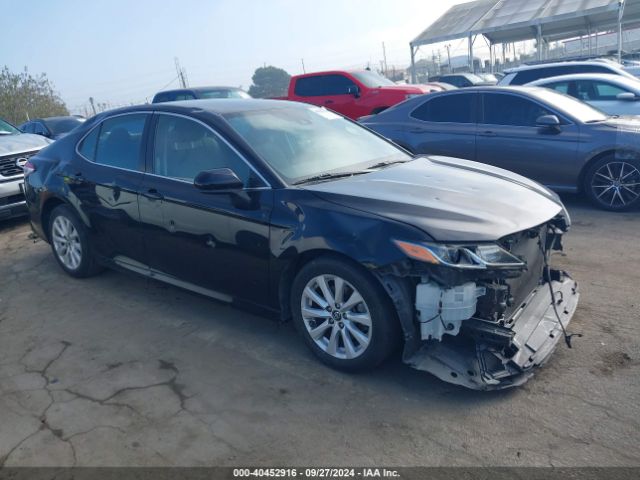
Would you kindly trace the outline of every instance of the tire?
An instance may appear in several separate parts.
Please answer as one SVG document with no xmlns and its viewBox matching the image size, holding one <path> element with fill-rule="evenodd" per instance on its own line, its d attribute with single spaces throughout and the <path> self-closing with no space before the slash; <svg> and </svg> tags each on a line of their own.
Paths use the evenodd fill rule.
<svg viewBox="0 0 640 480">
<path fill-rule="evenodd" d="M 590 166 L 585 175 L 583 188 L 585 193 L 593 204 L 603 209 L 611 211 L 625 211 L 640 206 L 640 160 L 634 158 L 626 159 L 617 158 L 613 155 L 607 155 Z"/>
<path fill-rule="evenodd" d="M 296 328 L 314 354 L 324 363 L 334 368 L 349 371 L 359 371 L 371 369 L 383 362 L 399 344 L 400 332 L 396 311 L 382 286 L 364 268 L 330 257 L 321 257 L 311 261 L 302 268 L 293 281 L 291 295 L 291 310 Z M 342 294 L 336 298 L 336 289 L 342 284 Z M 325 288 L 329 290 L 329 296 L 325 292 Z M 331 300 L 339 300 L 332 304 Z M 327 303 L 327 296 L 331 297 Z"/>
<path fill-rule="evenodd" d="M 76 278 L 91 277 L 103 269 L 96 262 L 89 242 L 86 228 L 72 208 L 66 205 L 58 205 L 51 213 L 49 221 L 49 237 L 54 257 L 62 269 L 69 275 Z"/>
</svg>

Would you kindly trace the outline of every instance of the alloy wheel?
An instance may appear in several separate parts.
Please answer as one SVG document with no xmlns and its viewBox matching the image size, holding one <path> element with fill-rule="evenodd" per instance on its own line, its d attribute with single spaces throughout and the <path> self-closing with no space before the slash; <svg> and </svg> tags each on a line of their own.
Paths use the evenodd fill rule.
<svg viewBox="0 0 640 480">
<path fill-rule="evenodd" d="M 599 202 L 612 208 L 623 208 L 635 201 L 640 197 L 640 171 L 632 164 L 622 161 L 613 161 L 602 165 L 594 174 L 591 181 L 591 188 L 594 196 Z"/>
<path fill-rule="evenodd" d="M 334 275 L 319 275 L 310 280 L 303 291 L 301 302 L 301 311 L 304 324 L 308 333 L 318 347 L 328 354 L 336 358 L 349 360 L 360 356 L 367 348 L 371 342 L 372 328 L 371 314 L 362 296 L 355 287 L 341 277 Z"/>
<path fill-rule="evenodd" d="M 52 238 L 55 251 L 61 263 L 69 270 L 75 270 L 79 268 L 82 260 L 82 248 L 78 232 L 71 221 L 67 218 L 61 215 L 54 218 L 52 229 Z"/>
</svg>

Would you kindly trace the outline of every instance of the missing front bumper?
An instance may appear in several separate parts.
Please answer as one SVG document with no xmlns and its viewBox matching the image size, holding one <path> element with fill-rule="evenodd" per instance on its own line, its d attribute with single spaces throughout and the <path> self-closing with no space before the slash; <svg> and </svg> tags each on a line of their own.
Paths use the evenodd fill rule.
<svg viewBox="0 0 640 480">
<path fill-rule="evenodd" d="M 429 372 L 445 381 L 478 390 L 490 390 L 507 388 L 524 384 L 533 374 L 535 369 L 546 362 L 562 337 L 562 330 L 553 310 L 551 295 L 547 284 L 543 284 L 534 289 L 525 302 L 513 315 L 511 329 L 513 335 L 507 347 L 503 348 L 464 336 L 448 337 L 441 342 L 433 341 L 428 342 L 406 361 L 413 368 Z M 558 313 L 565 327 L 569 324 L 577 307 L 579 296 L 576 282 L 560 272 L 559 279 L 552 282 Z"/>
</svg>

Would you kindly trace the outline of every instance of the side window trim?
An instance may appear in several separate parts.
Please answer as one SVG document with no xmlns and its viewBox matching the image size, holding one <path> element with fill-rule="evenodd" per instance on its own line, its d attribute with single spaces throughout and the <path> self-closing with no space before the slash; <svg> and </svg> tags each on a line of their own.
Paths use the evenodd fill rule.
<svg viewBox="0 0 640 480">
<path fill-rule="evenodd" d="M 171 112 L 157 111 L 153 113 L 154 118 L 149 123 L 152 128 L 150 132 L 147 147 L 148 154 L 144 156 L 146 157 L 144 174 L 165 179 L 193 185 L 192 181 L 160 175 L 153 173 L 153 150 L 155 142 L 157 119 L 160 115 L 172 116 L 187 119 L 203 126 L 210 131 L 235 153 L 263 183 L 263 186 L 255 187 L 244 187 L 243 191 L 264 190 L 272 189 L 271 185 L 264 177 L 241 152 L 217 131 L 213 128 L 200 120 L 190 116 Z"/>
<path fill-rule="evenodd" d="M 574 125 L 575 122 L 563 114 L 553 108 L 543 104 L 536 99 L 520 95 L 516 93 L 510 92 L 497 93 L 491 92 L 482 92 L 481 97 L 478 103 L 478 115 L 476 115 L 477 122 L 476 123 L 480 125 L 497 125 L 495 124 L 491 124 L 485 123 L 485 105 L 484 103 L 485 95 L 508 95 L 532 102 L 544 109 L 549 110 L 554 115 L 558 116 L 562 123 L 564 121 L 563 125 Z M 529 128 L 536 128 L 536 127 L 517 125 L 498 125 L 504 127 Z"/>
<path fill-rule="evenodd" d="M 149 135 L 148 131 L 150 126 L 150 118 L 153 112 L 145 111 L 132 111 L 108 116 L 102 119 L 82 136 L 75 146 L 75 153 L 85 161 L 106 168 L 111 168 L 124 171 L 144 174 L 145 170 L 147 150 L 147 143 L 146 139 Z M 116 166 L 98 163 L 94 160 L 88 159 L 81 153 L 79 148 L 82 143 L 94 130 L 99 129 L 101 130 L 103 123 L 108 120 L 122 116 L 131 115 L 142 114 L 147 116 L 143 130 L 141 146 L 144 149 L 138 161 L 138 170 L 133 170 Z M 97 136 L 100 137 L 100 131 Z M 96 152 L 94 149 L 94 156 Z"/>
</svg>

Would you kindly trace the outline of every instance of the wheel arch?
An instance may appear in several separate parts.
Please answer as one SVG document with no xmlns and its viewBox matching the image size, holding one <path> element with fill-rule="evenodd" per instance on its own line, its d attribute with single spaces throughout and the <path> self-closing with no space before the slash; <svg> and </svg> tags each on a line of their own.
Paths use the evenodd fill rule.
<svg viewBox="0 0 640 480">
<path fill-rule="evenodd" d="M 43 232 L 46 238 L 44 239 L 48 242 L 50 242 L 49 233 L 49 227 L 51 214 L 53 210 L 57 207 L 61 205 L 67 205 L 75 211 L 76 209 L 65 199 L 61 197 L 57 196 L 51 196 L 43 202 L 41 209 L 40 221 Z"/>
<path fill-rule="evenodd" d="M 314 260 L 321 257 L 326 257 L 344 261 L 363 270 L 368 271 L 365 267 L 347 255 L 333 250 L 323 249 L 312 249 L 300 253 L 288 263 L 283 272 L 279 281 L 278 288 L 278 295 L 282 321 L 288 321 L 291 317 L 290 300 L 293 281 L 298 273 L 305 265 Z"/>
<path fill-rule="evenodd" d="M 640 152 L 630 148 L 624 148 L 620 149 L 612 148 L 607 149 L 599 152 L 591 156 L 583 166 L 579 173 L 577 186 L 579 192 L 583 193 L 585 192 L 584 183 L 586 174 L 596 162 L 608 156 L 623 152 L 637 159 L 640 159 Z"/>
</svg>

